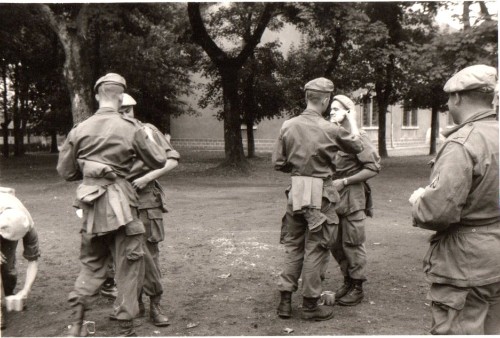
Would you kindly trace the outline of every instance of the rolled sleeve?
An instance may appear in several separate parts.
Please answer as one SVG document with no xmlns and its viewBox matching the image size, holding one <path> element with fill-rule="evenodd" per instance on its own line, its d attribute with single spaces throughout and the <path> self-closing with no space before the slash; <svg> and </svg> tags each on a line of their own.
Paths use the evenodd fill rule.
<svg viewBox="0 0 500 338">
<path fill-rule="evenodd" d="M 449 225 L 460 221 L 462 210 L 466 202 L 467 197 L 472 184 L 473 172 L 473 162 L 471 157 L 462 145 L 454 142 L 449 142 L 444 146 L 434 166 L 431 176 L 431 183 L 426 187 L 424 192 L 417 200 L 413 206 L 412 211 L 412 215 L 415 225 L 422 228 L 437 231 L 446 229 Z"/>
<path fill-rule="evenodd" d="M 363 144 L 360 137 L 354 135 L 350 133 L 342 127 L 336 127 L 338 128 L 336 137 L 336 141 L 341 150 L 347 153 L 358 154 L 363 151 Z"/>
<path fill-rule="evenodd" d="M 167 160 L 165 152 L 160 146 L 153 142 L 149 141 L 146 132 L 142 128 L 138 128 L 134 136 L 134 148 L 137 153 L 138 157 L 149 167 L 153 169 L 158 169 L 163 168 Z"/>
<path fill-rule="evenodd" d="M 363 143 L 363 151 L 356 155 L 358 160 L 362 165 L 364 169 L 368 169 L 375 172 L 379 173 L 381 169 L 381 159 L 378 153 L 373 144 L 369 138 L 366 134 L 362 134 L 361 139 Z"/>
<path fill-rule="evenodd" d="M 39 258 L 41 254 L 39 246 L 38 235 L 35 229 L 33 227 L 23 238 L 23 257 L 29 261 L 33 261 L 38 259 Z"/>
</svg>

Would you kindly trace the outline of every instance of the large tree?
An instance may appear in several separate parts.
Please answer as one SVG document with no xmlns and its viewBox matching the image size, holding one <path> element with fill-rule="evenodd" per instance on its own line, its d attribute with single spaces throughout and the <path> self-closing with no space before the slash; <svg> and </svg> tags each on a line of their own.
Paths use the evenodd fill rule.
<svg viewBox="0 0 500 338">
<path fill-rule="evenodd" d="M 226 6 L 218 4 L 214 6 L 204 5 L 197 3 L 188 3 L 188 14 L 192 32 L 193 41 L 201 46 L 215 66 L 220 75 L 222 90 L 224 118 L 225 164 L 229 165 L 246 166 L 242 142 L 241 129 L 240 103 L 238 93 L 240 72 L 244 64 L 251 56 L 259 42 L 264 32 L 274 15 L 274 5 L 270 3 L 231 3 Z M 242 42 L 239 50 L 231 49 L 231 53 L 226 52 L 218 43 L 217 34 L 211 36 L 206 24 L 207 21 L 212 23 L 215 31 L 220 30 L 231 31 L 235 37 L 240 36 Z M 241 24 L 235 26 L 233 20 L 226 20 L 230 15 L 240 20 Z M 248 34 L 248 23 L 250 23 L 250 34 Z M 235 38 L 231 43 L 239 43 Z"/>
<path fill-rule="evenodd" d="M 464 11 L 461 17 L 463 25 L 461 30 L 442 29 L 424 45 L 415 45 L 408 49 L 404 62 L 406 66 L 404 74 L 407 80 L 403 85 L 403 95 L 407 102 L 414 108 L 431 109 L 431 140 L 429 154 L 435 154 L 437 149 L 436 141 L 439 136 L 439 113 L 447 110 L 447 95 L 443 91 L 444 84 L 454 73 L 465 67 L 475 64 L 485 64 L 497 67 L 498 49 L 498 22 L 492 18 L 483 2 L 479 2 L 479 7 L 477 12 L 481 14 L 475 22 L 471 24 L 470 19 L 471 3 L 464 4 Z"/>
</svg>

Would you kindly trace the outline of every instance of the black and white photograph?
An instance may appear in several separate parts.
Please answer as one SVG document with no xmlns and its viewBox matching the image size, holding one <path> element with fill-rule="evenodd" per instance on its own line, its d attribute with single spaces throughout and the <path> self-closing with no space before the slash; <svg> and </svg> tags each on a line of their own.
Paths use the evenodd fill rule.
<svg viewBox="0 0 500 338">
<path fill-rule="evenodd" d="M 0 3 L 0 161 L 1 337 L 350 336 L 500 335 L 500 234 L 498 30 L 498 1 L 449 1 L 400 1 L 206 2 L 174 1 L 34 2 L 8 1 Z"/>
</svg>

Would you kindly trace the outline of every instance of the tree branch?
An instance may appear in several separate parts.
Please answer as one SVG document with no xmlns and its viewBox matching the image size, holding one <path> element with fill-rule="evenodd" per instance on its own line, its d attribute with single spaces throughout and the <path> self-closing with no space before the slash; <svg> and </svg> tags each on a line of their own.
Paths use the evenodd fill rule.
<svg viewBox="0 0 500 338">
<path fill-rule="evenodd" d="M 203 49 L 214 63 L 218 65 L 228 61 L 228 57 L 226 53 L 220 49 L 209 35 L 203 22 L 200 11 L 200 3 L 196 3 L 188 2 L 188 14 L 191 27 L 193 31 L 192 36 L 193 41 L 202 47 Z"/>
<path fill-rule="evenodd" d="M 235 60 L 238 67 L 241 67 L 252 53 L 259 42 L 269 22 L 273 16 L 274 5 L 267 2 L 259 19 L 259 22 L 253 34 L 249 38 L 247 42 Z"/>
</svg>

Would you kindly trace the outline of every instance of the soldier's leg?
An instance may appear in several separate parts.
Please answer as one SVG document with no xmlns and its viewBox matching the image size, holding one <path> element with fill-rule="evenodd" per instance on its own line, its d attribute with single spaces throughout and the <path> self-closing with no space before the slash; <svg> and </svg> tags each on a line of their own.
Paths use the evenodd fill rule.
<svg viewBox="0 0 500 338">
<path fill-rule="evenodd" d="M 471 335 L 469 334 L 482 335 L 485 333 L 485 323 L 489 308 L 489 304 L 482 287 L 462 288 L 444 284 L 439 284 L 433 283 L 427 297 L 432 301 L 432 325 L 430 333 L 435 334 L 460 335 Z"/>
<path fill-rule="evenodd" d="M 118 294 L 115 303 L 115 315 L 118 320 L 129 321 L 136 317 L 139 311 L 138 304 L 138 291 L 142 285 L 144 277 L 144 265 L 143 234 L 127 235 L 124 226 L 117 230 L 114 238 L 114 242 L 109 245 L 114 252 L 115 266 L 115 274 L 118 290 Z"/>
<path fill-rule="evenodd" d="M 81 268 L 73 289 L 69 295 L 68 300 L 72 308 L 73 318 L 73 322 L 70 329 L 70 336 L 80 336 L 82 328 L 87 297 L 96 294 L 106 277 L 107 269 L 106 263 L 110 253 L 106 241 L 110 235 L 95 237 L 82 232 L 81 237 L 81 243 L 80 256 Z"/>
<path fill-rule="evenodd" d="M 285 249 L 285 253 L 284 266 L 279 278 L 278 285 L 278 289 L 281 291 L 293 292 L 297 291 L 298 283 L 303 267 L 304 254 L 305 236 L 307 225 L 302 215 L 294 215 L 291 206 L 287 206 L 286 216 L 287 232 L 284 243 Z"/>
<path fill-rule="evenodd" d="M 143 209 L 139 211 L 140 218 L 144 225 L 146 231 L 143 238 L 144 242 L 144 260 L 145 272 L 143 290 L 149 297 L 161 296 L 163 292 L 163 288 L 161 282 L 161 272 L 159 262 L 159 251 L 158 242 L 164 238 L 158 238 L 159 232 L 159 227 L 163 227 L 163 221 L 162 214 L 160 209 Z"/>
<path fill-rule="evenodd" d="M 356 305 L 360 303 L 364 297 L 362 285 L 366 278 L 366 252 L 364 244 L 366 238 L 364 220 L 366 216 L 363 211 L 358 211 L 342 219 L 343 237 L 342 243 L 343 253 L 345 258 L 343 262 L 345 265 L 343 272 L 345 277 L 345 284 L 346 288 L 341 288 L 343 292 L 348 286 L 348 291 L 341 296 L 341 292 L 336 297 L 340 305 Z"/>
<path fill-rule="evenodd" d="M 500 335 L 500 282 L 490 284 L 489 289 L 489 297 L 488 295 L 489 307 L 488 312 L 485 321 L 484 334 L 489 335 Z"/>
</svg>

